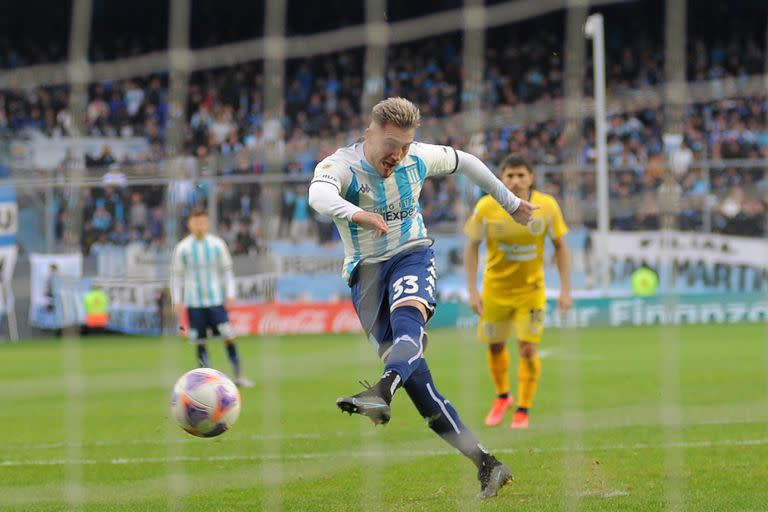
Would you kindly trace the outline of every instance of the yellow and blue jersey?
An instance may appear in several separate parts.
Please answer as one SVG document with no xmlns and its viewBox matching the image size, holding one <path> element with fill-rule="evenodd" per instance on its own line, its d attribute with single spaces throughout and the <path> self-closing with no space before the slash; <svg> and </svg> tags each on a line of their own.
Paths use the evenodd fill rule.
<svg viewBox="0 0 768 512">
<path fill-rule="evenodd" d="M 567 233 L 568 229 L 557 201 L 550 195 L 533 190 L 529 202 L 541 207 L 534 212 L 532 220 L 525 226 L 518 224 L 491 196 L 485 196 L 479 200 L 472 215 L 465 225 L 465 233 L 471 240 L 486 241 L 487 257 L 483 287 L 484 293 L 497 291 L 506 295 L 543 288 L 544 282 L 544 247 L 546 238 L 559 239 Z"/>
</svg>

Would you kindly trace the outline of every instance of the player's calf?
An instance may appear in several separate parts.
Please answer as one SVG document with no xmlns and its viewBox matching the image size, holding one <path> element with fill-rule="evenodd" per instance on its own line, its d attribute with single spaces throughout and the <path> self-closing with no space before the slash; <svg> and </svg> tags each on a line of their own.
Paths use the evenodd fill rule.
<svg viewBox="0 0 768 512">
<path fill-rule="evenodd" d="M 233 337 L 229 337 L 225 342 L 227 354 L 231 364 L 234 377 L 234 381 L 237 386 L 243 388 L 250 388 L 254 386 L 253 381 L 242 375 L 239 355 L 235 339 Z"/>
<path fill-rule="evenodd" d="M 206 345 L 205 340 L 198 340 L 196 349 L 197 353 L 198 366 L 202 368 L 210 367 L 208 354 Z"/>
</svg>

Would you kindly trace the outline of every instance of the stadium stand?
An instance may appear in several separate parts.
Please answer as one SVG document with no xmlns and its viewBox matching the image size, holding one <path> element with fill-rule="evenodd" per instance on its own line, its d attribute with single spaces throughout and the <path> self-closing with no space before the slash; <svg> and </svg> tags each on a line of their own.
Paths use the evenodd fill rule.
<svg viewBox="0 0 768 512">
<path fill-rule="evenodd" d="M 267 147 L 287 159 L 283 171 L 293 179 L 284 185 L 280 196 L 281 238 L 291 237 L 291 224 L 311 220 L 312 233 L 323 233 L 323 219 L 310 219 L 301 201 L 306 181 L 315 164 L 334 148 L 359 136 L 364 53 L 354 49 L 315 59 L 296 59 L 286 64 L 285 101 L 281 113 L 263 111 L 264 72 L 258 62 L 192 74 L 188 90 L 187 120 L 183 130 L 186 177 L 176 182 L 171 195 L 186 210 L 205 202 L 207 191 L 197 186 L 194 177 L 211 170 L 224 175 L 251 175 L 265 172 L 264 152 Z M 768 158 L 768 132 L 765 95 L 693 104 L 685 112 L 682 144 L 670 158 L 671 168 L 668 172 L 662 153 L 663 111 L 655 107 L 609 115 L 609 164 L 620 171 L 612 173 L 610 192 L 613 203 L 612 224 L 617 230 L 658 228 L 670 201 L 678 205 L 676 223 L 681 230 L 698 230 L 704 224 L 702 198 L 708 193 L 727 201 L 713 212 L 711 229 L 718 232 L 758 236 L 764 233 L 766 204 L 764 169 L 728 166 L 728 160 Z M 163 170 L 168 88 L 167 76 L 156 75 L 90 85 L 86 117 L 88 135 L 110 137 L 145 137 L 148 149 L 132 158 L 115 159 L 107 145 L 86 159 L 87 166 L 103 174 L 105 187 L 84 188 L 80 200 L 86 214 L 81 245 L 87 252 L 94 243 L 157 242 L 163 238 L 161 217 L 162 190 L 151 186 L 122 186 L 121 176 L 147 176 Z M 486 64 L 481 105 L 486 112 L 562 98 L 562 15 L 550 15 L 516 28 L 510 38 L 508 26 L 487 31 Z M 392 47 L 387 59 L 386 95 L 405 95 L 418 103 L 425 118 L 444 118 L 460 111 L 462 87 L 461 41 L 449 35 Z M 562 120 L 491 128 L 470 138 L 457 133 L 437 142 L 459 145 L 494 164 L 509 152 L 519 152 L 539 167 L 591 163 L 595 156 L 593 127 L 585 124 L 579 146 L 579 162 L 565 161 Z M 764 45 L 743 30 L 723 38 L 722 19 L 710 19 L 710 28 L 698 26 L 688 46 L 689 80 L 739 80 L 765 69 Z M 39 132 L 51 137 L 67 137 L 71 132 L 68 90 L 64 85 L 0 91 L 0 128 L 15 134 Z M 654 34 L 625 31 L 609 37 L 608 92 L 639 91 L 664 83 L 663 49 Z M 262 232 L 258 184 L 223 188 L 219 205 L 220 230 L 237 254 L 257 249 Z M 459 191 L 451 178 L 427 186 L 422 197 L 425 218 L 430 225 L 453 225 L 460 218 Z M 156 35 L 123 34 L 113 39 L 95 30 L 91 53 L 94 61 L 132 55 L 162 48 Z M 31 38 L 12 48 L 7 38 L 0 41 L 0 65 L 5 68 L 61 60 L 64 47 L 39 48 Z M 226 30 L 193 36 L 193 48 L 254 34 L 243 27 Z M 595 175 L 584 172 L 578 192 L 588 211 L 595 202 Z M 562 200 L 565 186 L 562 173 L 546 173 L 540 186 Z M 61 195 L 55 217 L 57 242 L 64 245 L 68 201 Z M 629 26 L 637 12 L 629 7 L 611 20 Z M 704 160 L 722 161 L 718 167 L 701 168 L 691 163 Z M 65 177 L 71 163 L 64 159 L 55 170 Z M 587 79 L 584 94 L 592 91 Z"/>
</svg>

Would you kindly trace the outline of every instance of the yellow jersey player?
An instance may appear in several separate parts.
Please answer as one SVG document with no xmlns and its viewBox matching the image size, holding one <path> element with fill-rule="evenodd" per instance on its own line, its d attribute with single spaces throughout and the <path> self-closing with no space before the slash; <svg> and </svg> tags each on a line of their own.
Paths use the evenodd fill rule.
<svg viewBox="0 0 768 512">
<path fill-rule="evenodd" d="M 529 164 L 518 155 L 509 155 L 500 166 L 500 179 L 510 191 L 540 208 L 534 212 L 532 220 L 525 226 L 516 224 L 508 213 L 489 195 L 480 199 L 465 227 L 465 232 L 468 238 L 465 249 L 465 267 L 471 307 L 480 317 L 478 332 L 479 339 L 488 344 L 488 365 L 496 388 L 497 396 L 485 421 L 488 426 L 498 426 L 504 419 L 505 413 L 515 402 L 510 392 L 508 371 L 510 357 L 505 342 L 514 332 L 517 338 L 520 357 L 518 373 L 518 406 L 513 416 L 511 428 L 527 428 L 529 410 L 532 405 L 541 371 L 541 363 L 536 348 L 542 336 L 545 306 L 544 269 L 544 244 L 547 236 L 552 240 L 561 287 L 558 305 L 561 311 L 568 310 L 572 304 L 570 277 L 570 258 L 565 236 L 568 231 L 559 206 L 553 197 L 534 189 L 534 173 Z M 486 242 L 487 258 L 482 294 L 477 290 L 478 255 L 480 243 Z"/>
</svg>

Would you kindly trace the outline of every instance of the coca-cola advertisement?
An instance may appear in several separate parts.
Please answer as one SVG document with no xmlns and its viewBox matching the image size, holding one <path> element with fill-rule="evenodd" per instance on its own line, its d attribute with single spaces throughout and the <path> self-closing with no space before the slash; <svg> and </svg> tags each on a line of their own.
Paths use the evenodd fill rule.
<svg viewBox="0 0 768 512">
<path fill-rule="evenodd" d="M 335 303 L 307 303 L 285 304 L 279 303 L 244 305 L 235 306 L 230 312 L 230 320 L 237 335 L 277 335 L 362 332 L 361 326 L 351 301 Z"/>
</svg>

